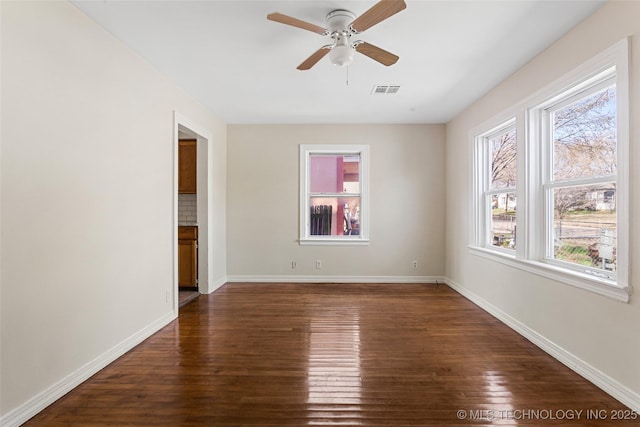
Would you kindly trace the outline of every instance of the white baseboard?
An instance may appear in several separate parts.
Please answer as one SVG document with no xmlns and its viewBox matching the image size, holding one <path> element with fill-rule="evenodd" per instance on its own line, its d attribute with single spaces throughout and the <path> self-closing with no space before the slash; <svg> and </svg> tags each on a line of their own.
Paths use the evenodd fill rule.
<svg viewBox="0 0 640 427">
<path fill-rule="evenodd" d="M 264 276 L 258 275 L 232 275 L 227 277 L 227 282 L 256 282 L 273 283 L 277 282 L 284 283 L 435 283 L 437 282 L 444 283 L 446 279 L 442 276 L 350 276 L 310 275 L 282 275 L 284 276 L 268 275 Z"/>
<path fill-rule="evenodd" d="M 130 350 L 178 317 L 174 313 L 170 312 L 145 327 L 104 353 L 35 396 L 23 404 L 4 415 L 0 420 L 0 427 L 15 427 L 21 425 L 60 398 Z"/>
<path fill-rule="evenodd" d="M 610 395 L 636 412 L 640 412 L 640 395 L 606 374 L 545 337 L 513 317 L 493 305 L 484 299 L 453 280 L 446 278 L 445 283 L 450 287 L 511 328 L 550 355 Z"/>
<path fill-rule="evenodd" d="M 215 291 L 225 284 L 226 282 L 227 284 L 227 280 L 226 276 L 223 276 L 215 281 L 215 282 L 208 284 L 208 285 L 207 289 L 200 289 L 198 290 L 202 293 L 209 294 Z"/>
</svg>

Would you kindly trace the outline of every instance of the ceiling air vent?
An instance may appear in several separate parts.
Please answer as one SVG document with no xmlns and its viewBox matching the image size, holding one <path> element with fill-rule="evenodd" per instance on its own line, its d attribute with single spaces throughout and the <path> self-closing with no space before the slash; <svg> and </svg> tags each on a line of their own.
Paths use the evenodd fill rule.
<svg viewBox="0 0 640 427">
<path fill-rule="evenodd" d="M 400 86 L 398 85 L 375 85 L 371 93 L 373 95 L 390 95 L 398 93 Z"/>
</svg>

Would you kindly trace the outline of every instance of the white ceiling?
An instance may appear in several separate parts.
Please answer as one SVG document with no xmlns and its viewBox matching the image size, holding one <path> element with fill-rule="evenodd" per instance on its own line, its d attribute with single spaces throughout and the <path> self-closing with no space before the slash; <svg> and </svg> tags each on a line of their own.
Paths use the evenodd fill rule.
<svg viewBox="0 0 640 427">
<path fill-rule="evenodd" d="M 276 11 L 325 27 L 325 15 L 333 9 L 349 9 L 358 16 L 374 5 L 376 1 L 237 1 L 73 1 L 75 5 L 172 79 L 227 123 L 445 123 L 523 65 L 603 4 L 603 0 L 430 1 L 408 0 L 406 9 L 361 34 L 358 38 L 395 53 L 401 60 L 388 68 L 358 53 L 352 65 L 346 69 L 333 66 L 326 57 L 309 71 L 298 71 L 295 67 L 329 40 L 318 34 L 266 20 L 266 14 Z M 400 84 L 400 91 L 394 95 L 370 95 L 374 84 Z"/>
</svg>

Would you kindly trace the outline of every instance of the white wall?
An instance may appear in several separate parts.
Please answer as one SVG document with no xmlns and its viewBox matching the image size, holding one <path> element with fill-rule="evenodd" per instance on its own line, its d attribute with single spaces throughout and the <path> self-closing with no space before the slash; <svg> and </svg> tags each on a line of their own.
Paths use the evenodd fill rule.
<svg viewBox="0 0 640 427">
<path fill-rule="evenodd" d="M 338 277 L 344 280 L 357 277 L 391 277 L 410 278 L 439 277 L 444 274 L 444 125 L 229 125 L 228 130 L 228 271 L 230 279 L 256 279 L 267 278 L 309 280 L 322 276 Z M 299 227 L 299 144 L 370 144 L 370 189 L 371 225 L 369 246 L 301 246 L 297 243 Z M 322 271 L 315 268 L 316 258 L 323 261 Z M 411 269 L 411 262 L 418 259 L 419 268 Z M 297 269 L 291 269 L 291 261 L 296 261 Z"/>
<path fill-rule="evenodd" d="M 627 404 L 640 405 L 640 296 L 632 295 L 630 304 L 623 303 L 564 284 L 559 283 L 470 254 L 467 248 L 469 241 L 469 216 L 474 208 L 469 205 L 471 186 L 469 166 L 471 153 L 470 130 L 537 91 L 601 51 L 632 34 L 631 47 L 631 160 L 631 261 L 630 283 L 639 289 L 637 263 L 640 252 L 640 230 L 636 217 L 640 209 L 640 115 L 640 2 L 615 2 L 609 3 L 448 124 L 446 154 L 447 234 L 446 275 L 463 290 L 478 297 L 533 333 L 539 335 L 589 367 L 603 375 L 600 385 L 609 382 L 621 394 L 627 394 Z"/>
<path fill-rule="evenodd" d="M 1 2 L 2 105 L 1 188 L 1 385 L 0 412 L 5 418 L 36 399 L 47 400 L 41 393 L 54 392 L 52 386 L 63 386 L 107 354 L 114 355 L 122 343 L 150 332 L 173 317 L 173 302 L 165 296 L 174 289 L 174 110 L 211 131 L 214 154 L 214 262 L 213 281 L 223 281 L 226 276 L 225 240 L 226 188 L 226 126 L 138 56 L 67 2 Z"/>
</svg>

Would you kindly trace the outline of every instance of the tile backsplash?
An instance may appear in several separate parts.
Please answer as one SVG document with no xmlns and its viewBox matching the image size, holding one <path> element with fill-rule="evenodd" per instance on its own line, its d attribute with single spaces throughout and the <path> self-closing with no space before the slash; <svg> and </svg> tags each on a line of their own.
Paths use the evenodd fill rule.
<svg viewBox="0 0 640 427">
<path fill-rule="evenodd" d="M 178 194 L 178 224 L 195 225 L 197 222 L 197 194 Z"/>
</svg>

